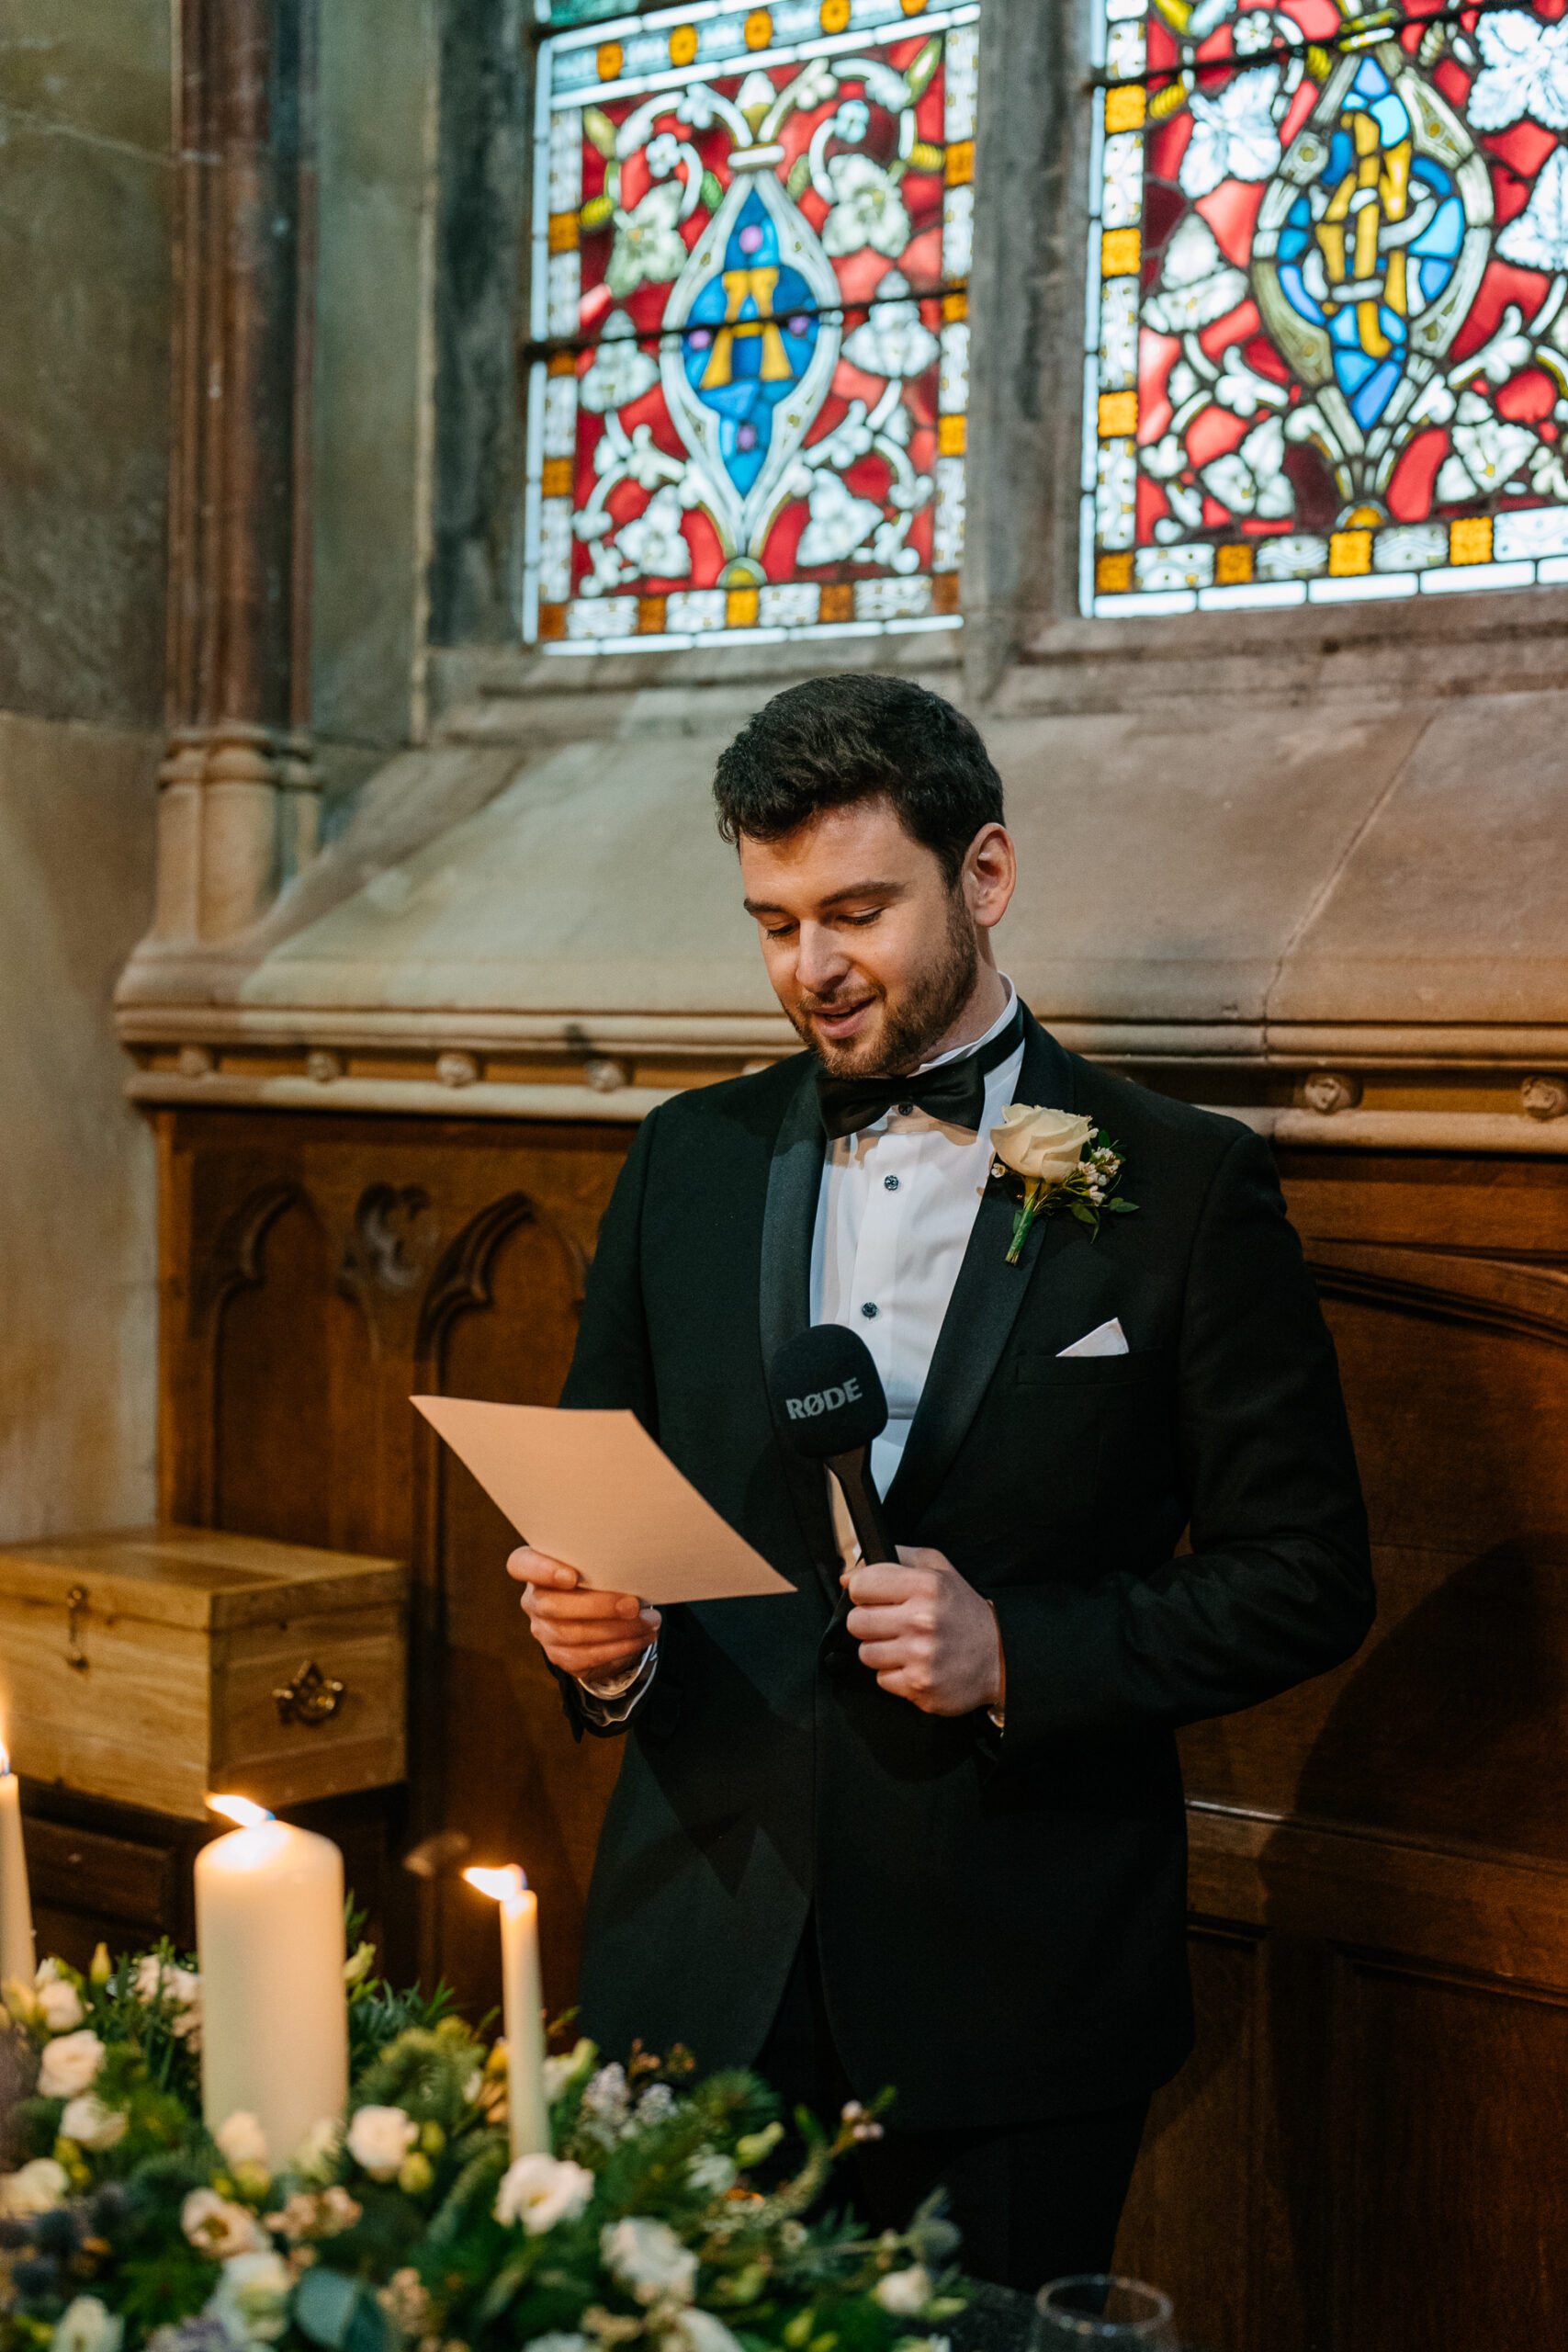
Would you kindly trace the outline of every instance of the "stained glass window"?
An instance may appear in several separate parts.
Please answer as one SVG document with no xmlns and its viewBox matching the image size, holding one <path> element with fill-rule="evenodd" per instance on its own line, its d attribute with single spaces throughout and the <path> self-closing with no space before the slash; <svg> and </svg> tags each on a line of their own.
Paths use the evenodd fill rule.
<svg viewBox="0 0 1568 2352">
<path fill-rule="evenodd" d="M 964 514 L 978 5 L 921 0 L 701 0 L 547 36 L 538 49 L 523 635 L 559 652 L 956 628 Z"/>
<path fill-rule="evenodd" d="M 1098 616 L 1355 600 L 1568 582 L 1568 0 L 1507 6 L 1435 0 L 1100 0 L 1086 368 L 1081 603 Z"/>
</svg>

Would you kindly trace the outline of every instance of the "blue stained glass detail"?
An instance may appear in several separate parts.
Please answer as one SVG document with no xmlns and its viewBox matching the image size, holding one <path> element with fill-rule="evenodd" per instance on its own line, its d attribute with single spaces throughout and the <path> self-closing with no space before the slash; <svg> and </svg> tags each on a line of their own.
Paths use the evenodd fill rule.
<svg viewBox="0 0 1568 2352">
<path fill-rule="evenodd" d="M 767 458 L 774 405 L 795 389 L 809 362 L 819 329 L 813 293 L 800 272 L 780 264 L 777 226 L 755 192 L 739 211 L 725 249 L 724 266 L 701 289 L 692 303 L 683 346 L 684 371 L 697 399 L 720 417 L 719 454 L 726 469 L 742 494 L 750 490 Z"/>
</svg>

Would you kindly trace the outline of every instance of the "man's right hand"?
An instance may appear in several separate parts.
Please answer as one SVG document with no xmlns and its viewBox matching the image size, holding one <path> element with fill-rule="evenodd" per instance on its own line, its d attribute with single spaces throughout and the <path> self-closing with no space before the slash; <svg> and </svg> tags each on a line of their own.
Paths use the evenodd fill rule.
<svg viewBox="0 0 1568 2352">
<path fill-rule="evenodd" d="M 662 1620 L 658 1610 L 644 1606 L 635 1594 L 581 1589 L 577 1569 L 525 1546 L 509 1555 L 507 1573 L 525 1585 L 522 1604 L 534 1635 L 553 1668 L 574 1677 L 591 1676 L 638 1658 L 655 1638 Z"/>
</svg>

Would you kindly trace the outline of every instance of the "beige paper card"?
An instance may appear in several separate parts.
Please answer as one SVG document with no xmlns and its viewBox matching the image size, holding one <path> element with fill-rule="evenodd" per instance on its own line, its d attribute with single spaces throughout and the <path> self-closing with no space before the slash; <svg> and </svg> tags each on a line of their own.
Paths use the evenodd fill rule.
<svg viewBox="0 0 1568 2352">
<path fill-rule="evenodd" d="M 568 1410 L 421 1395 L 412 1399 L 529 1544 L 576 1567 L 584 1587 L 632 1592 L 659 1605 L 791 1591 L 792 1588 L 716 1513 L 649 1436 L 629 1409 Z"/>
</svg>

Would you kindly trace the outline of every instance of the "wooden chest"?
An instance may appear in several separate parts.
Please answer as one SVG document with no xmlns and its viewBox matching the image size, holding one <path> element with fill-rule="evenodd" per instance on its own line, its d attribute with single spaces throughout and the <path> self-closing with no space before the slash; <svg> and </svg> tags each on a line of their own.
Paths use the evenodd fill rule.
<svg viewBox="0 0 1568 2352">
<path fill-rule="evenodd" d="M 402 1564 L 174 1525 L 0 1547 L 0 1719 L 17 1771 L 38 1781 L 168 1814 L 202 1818 L 208 1791 L 236 1791 L 275 1808 L 394 1782 L 405 1775 L 406 1569 Z"/>
</svg>

